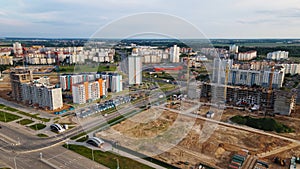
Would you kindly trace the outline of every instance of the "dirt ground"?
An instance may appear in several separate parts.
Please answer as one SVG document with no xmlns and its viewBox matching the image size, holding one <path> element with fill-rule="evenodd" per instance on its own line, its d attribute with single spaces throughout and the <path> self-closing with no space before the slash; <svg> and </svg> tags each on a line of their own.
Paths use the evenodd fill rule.
<svg viewBox="0 0 300 169">
<path fill-rule="evenodd" d="M 295 147 L 297 148 L 293 148 L 289 150 L 281 152 L 281 153 L 274 155 L 268 157 L 263 159 L 265 161 L 269 163 L 271 165 L 268 167 L 272 168 L 281 169 L 286 169 L 290 164 L 290 160 L 292 156 L 299 157 L 300 157 L 300 147 Z M 272 162 L 272 160 L 276 157 L 278 157 L 282 159 L 286 160 L 287 163 L 286 166 L 281 166 Z M 298 167 L 300 167 L 299 163 L 297 166 Z"/>
<path fill-rule="evenodd" d="M 216 168 L 227 168 L 232 154 L 242 149 L 246 149 L 249 150 L 250 154 L 257 154 L 272 150 L 289 144 L 289 142 L 268 136 L 260 135 L 223 126 L 218 126 L 199 119 L 196 120 L 193 118 L 177 114 L 173 112 L 159 109 L 150 109 L 144 112 L 143 112 L 112 127 L 107 130 L 97 133 L 97 137 L 118 141 L 120 145 L 135 150 L 179 167 L 188 167 L 180 162 L 189 162 L 189 168 L 199 163 L 207 164 Z"/>
</svg>

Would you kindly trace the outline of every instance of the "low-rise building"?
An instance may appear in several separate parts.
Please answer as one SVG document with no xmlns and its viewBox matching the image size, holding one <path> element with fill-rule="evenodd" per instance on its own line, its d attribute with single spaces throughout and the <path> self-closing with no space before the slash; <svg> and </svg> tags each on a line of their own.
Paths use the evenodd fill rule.
<svg viewBox="0 0 300 169">
<path fill-rule="evenodd" d="M 257 56 L 257 51 L 247 51 L 249 52 L 244 52 L 238 53 L 237 58 L 237 60 L 242 61 L 248 61 L 256 58 Z"/>
<path fill-rule="evenodd" d="M 0 65 L 13 65 L 13 57 L 11 56 L 0 56 Z"/>
<path fill-rule="evenodd" d="M 267 54 L 267 59 L 276 60 L 288 59 L 289 52 L 285 51 L 273 51 L 275 52 L 271 52 Z"/>
</svg>

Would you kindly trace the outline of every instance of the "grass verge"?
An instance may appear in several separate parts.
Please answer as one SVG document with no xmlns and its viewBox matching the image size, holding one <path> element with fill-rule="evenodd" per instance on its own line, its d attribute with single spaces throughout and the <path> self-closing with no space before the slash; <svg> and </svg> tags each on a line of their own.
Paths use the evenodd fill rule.
<svg viewBox="0 0 300 169">
<path fill-rule="evenodd" d="M 47 125 L 40 123 L 39 123 L 29 126 L 31 129 L 36 130 L 40 130 L 45 128 L 46 126 Z"/>
<path fill-rule="evenodd" d="M 35 122 L 29 119 L 23 119 L 19 121 L 16 123 L 23 125 L 27 125 L 32 123 Z"/>
<path fill-rule="evenodd" d="M 13 114 L 2 111 L 0 111 L 0 121 L 3 122 L 10 122 L 21 118 L 22 117 Z"/>
<path fill-rule="evenodd" d="M 133 160 L 129 158 L 117 155 L 110 152 L 103 152 L 99 150 L 95 150 L 93 151 L 94 157 L 94 161 L 107 167 L 112 168 L 117 168 L 117 160 L 118 158 L 119 162 L 120 169 L 133 169 L 131 168 L 138 169 L 152 169 L 152 167 L 148 166 Z M 93 159 L 92 152 L 92 150 L 86 147 L 78 145 L 74 145 L 70 144 L 67 146 L 68 145 L 64 145 L 64 147 L 77 153 L 87 158 L 92 159 Z"/>
</svg>

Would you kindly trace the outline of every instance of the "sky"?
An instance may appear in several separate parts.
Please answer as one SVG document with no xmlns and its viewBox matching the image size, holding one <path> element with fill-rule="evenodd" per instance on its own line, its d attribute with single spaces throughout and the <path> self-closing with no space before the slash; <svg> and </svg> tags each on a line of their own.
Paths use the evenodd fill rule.
<svg viewBox="0 0 300 169">
<path fill-rule="evenodd" d="M 167 14 L 184 20 L 189 25 L 193 25 L 203 33 L 207 38 L 300 38 L 300 0 L 198 0 L 8 0 L 10 1 L 0 0 L 0 37 L 29 37 L 52 38 L 88 38 L 93 36 L 98 31 L 106 27 L 127 17 L 141 13 L 150 12 Z M 134 23 L 132 27 L 119 25 L 113 28 L 116 31 L 128 31 L 125 29 L 131 29 L 134 33 L 134 29 L 138 27 L 137 33 L 141 30 L 140 25 L 146 24 L 146 19 L 142 20 Z M 161 22 L 159 16 L 157 22 Z M 169 27 L 165 24 L 160 26 Z"/>
</svg>

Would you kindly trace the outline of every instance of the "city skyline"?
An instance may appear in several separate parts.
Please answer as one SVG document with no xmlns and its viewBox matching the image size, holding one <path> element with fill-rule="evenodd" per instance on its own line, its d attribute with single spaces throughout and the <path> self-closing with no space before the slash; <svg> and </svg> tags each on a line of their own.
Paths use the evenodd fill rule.
<svg viewBox="0 0 300 169">
<path fill-rule="evenodd" d="M 300 23 L 297 19 L 300 11 L 300 4 L 298 0 L 292 0 L 286 1 L 280 0 L 275 2 L 268 0 L 263 3 L 257 0 L 253 1 L 248 0 L 242 1 L 233 0 L 224 2 L 220 0 L 216 0 L 209 2 L 203 2 L 193 1 L 185 2 L 175 1 L 177 2 L 155 0 L 151 1 L 141 1 L 131 0 L 119 2 L 117 1 L 89 1 L 89 3 L 77 0 L 73 1 L 66 0 L 60 1 L 44 1 L 37 3 L 34 1 L 26 1 L 19 0 L 11 1 L 1 2 L 0 17 L 1 25 L 0 32 L 0 37 L 37 37 L 60 38 L 86 38 L 90 37 L 102 27 L 121 18 L 139 13 L 149 12 L 169 14 L 181 18 L 194 25 L 209 38 L 299 38 L 298 28 L 300 27 Z"/>
</svg>

